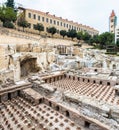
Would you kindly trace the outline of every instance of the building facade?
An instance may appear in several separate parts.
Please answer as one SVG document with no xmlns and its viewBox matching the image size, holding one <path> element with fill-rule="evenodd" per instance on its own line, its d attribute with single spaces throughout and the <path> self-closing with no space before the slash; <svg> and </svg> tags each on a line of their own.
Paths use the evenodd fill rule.
<svg viewBox="0 0 119 130">
<path fill-rule="evenodd" d="M 119 42 L 119 26 L 116 26 L 115 31 L 115 42 L 116 44 L 118 40 Z"/>
<path fill-rule="evenodd" d="M 42 23 L 44 26 L 44 32 L 47 32 L 47 28 L 49 27 L 53 27 L 53 26 L 57 28 L 58 31 L 63 30 L 69 31 L 67 30 L 71 29 L 75 29 L 78 33 L 80 31 L 87 32 L 91 35 L 94 36 L 92 35 L 96 35 L 100 32 L 99 31 L 91 27 L 77 23 L 77 22 L 70 21 L 67 19 L 63 19 L 62 17 L 58 17 L 54 15 L 49 14 L 49 12 L 43 12 L 35 10 L 23 8 L 21 7 L 19 7 L 20 12 L 23 14 L 22 16 L 24 15 L 25 20 L 27 20 L 30 25 L 30 29 L 32 29 L 33 30 L 35 25 L 38 23 Z"/>
<path fill-rule="evenodd" d="M 111 33 L 115 33 L 115 28 L 117 24 L 117 15 L 116 17 L 115 13 L 113 9 L 109 18 L 109 30 Z"/>
</svg>

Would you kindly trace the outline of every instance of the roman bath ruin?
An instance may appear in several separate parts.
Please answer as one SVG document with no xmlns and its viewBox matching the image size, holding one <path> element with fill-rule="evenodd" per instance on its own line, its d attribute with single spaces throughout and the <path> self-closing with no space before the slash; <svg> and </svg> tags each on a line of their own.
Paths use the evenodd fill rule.
<svg viewBox="0 0 119 130">
<path fill-rule="evenodd" d="M 0 130 L 119 130 L 119 58 L 117 57 L 106 55 L 104 51 L 95 50 L 84 44 L 81 46 L 74 46 L 77 42 L 69 40 L 54 38 L 43 37 L 38 35 L 28 33 L 24 33 L 19 31 L 7 29 L 0 27 Z"/>
</svg>

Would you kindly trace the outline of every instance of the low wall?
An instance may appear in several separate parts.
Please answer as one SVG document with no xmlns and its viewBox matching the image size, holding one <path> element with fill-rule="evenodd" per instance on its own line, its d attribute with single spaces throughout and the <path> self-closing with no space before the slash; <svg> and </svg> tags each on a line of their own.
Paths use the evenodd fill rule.
<svg viewBox="0 0 119 130">
<path fill-rule="evenodd" d="M 75 111 L 65 107 L 63 105 L 59 104 L 58 104 L 55 102 L 46 98 L 44 98 L 44 103 L 56 110 L 72 120 L 73 121 L 79 125 L 85 128 L 87 129 L 85 130 L 109 130 L 108 126 L 104 125 L 100 122 L 94 119 L 86 117 L 87 116 L 80 115 L 80 114 L 77 110 L 75 113 Z"/>
</svg>

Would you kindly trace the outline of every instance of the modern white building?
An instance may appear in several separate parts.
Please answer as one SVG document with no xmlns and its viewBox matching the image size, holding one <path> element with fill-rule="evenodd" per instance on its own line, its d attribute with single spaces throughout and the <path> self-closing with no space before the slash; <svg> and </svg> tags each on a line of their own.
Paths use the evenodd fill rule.
<svg viewBox="0 0 119 130">
<path fill-rule="evenodd" d="M 116 25 L 115 32 L 115 44 L 118 40 L 119 42 L 119 24 L 117 27 Z"/>
</svg>

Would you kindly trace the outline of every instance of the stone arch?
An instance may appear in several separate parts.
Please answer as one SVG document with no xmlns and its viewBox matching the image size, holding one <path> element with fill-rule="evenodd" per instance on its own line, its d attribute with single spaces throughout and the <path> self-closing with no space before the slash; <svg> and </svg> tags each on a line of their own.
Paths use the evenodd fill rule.
<svg viewBox="0 0 119 130">
<path fill-rule="evenodd" d="M 27 76 L 29 73 L 35 73 L 39 71 L 40 69 L 41 68 L 37 66 L 37 57 L 33 57 L 31 56 L 27 57 L 27 56 L 23 58 L 20 63 L 21 75 L 21 77 Z"/>
</svg>

